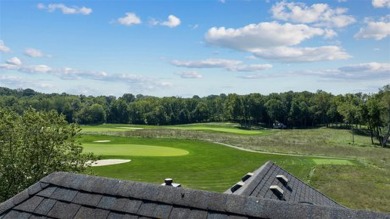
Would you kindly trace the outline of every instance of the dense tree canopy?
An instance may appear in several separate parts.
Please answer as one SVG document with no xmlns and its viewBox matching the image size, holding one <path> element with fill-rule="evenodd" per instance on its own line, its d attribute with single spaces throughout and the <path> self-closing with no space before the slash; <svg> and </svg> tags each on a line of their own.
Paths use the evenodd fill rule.
<svg viewBox="0 0 390 219">
<path fill-rule="evenodd" d="M 321 125 L 342 124 L 346 127 L 354 125 L 363 125 L 367 126 L 372 138 L 382 145 L 386 145 L 390 122 L 390 86 L 388 85 L 374 94 L 366 94 L 358 93 L 354 94 L 336 95 L 319 90 L 315 93 L 309 92 L 296 92 L 272 93 L 268 95 L 263 95 L 256 93 L 246 95 L 230 94 L 211 95 L 206 97 L 195 96 L 191 98 L 169 97 L 162 98 L 140 95 L 126 94 L 118 98 L 111 96 L 92 96 L 60 94 L 42 94 L 29 89 L 14 90 L 6 88 L 0 88 L 0 108 L 6 108 L 21 114 L 26 108 L 31 107 L 39 111 L 47 111 L 54 110 L 64 115 L 68 122 L 76 122 L 80 124 L 119 123 L 165 125 L 201 122 L 238 122 L 244 127 L 262 126 L 271 127 L 276 122 L 284 124 L 289 128 L 300 128 L 313 127 Z"/>
<path fill-rule="evenodd" d="M 49 173 L 56 171 L 83 172 L 87 167 L 86 162 L 95 158 L 90 154 L 81 154 L 82 150 L 81 146 L 77 141 L 76 137 L 79 131 L 78 125 L 72 124 L 68 124 L 65 120 L 63 115 L 59 115 L 56 111 L 39 112 L 30 108 L 26 108 L 21 116 L 12 111 L 0 109 L 0 202 L 14 195 L 37 181 Z M 34 95 L 31 91 L 27 91 L 28 96 Z"/>
</svg>

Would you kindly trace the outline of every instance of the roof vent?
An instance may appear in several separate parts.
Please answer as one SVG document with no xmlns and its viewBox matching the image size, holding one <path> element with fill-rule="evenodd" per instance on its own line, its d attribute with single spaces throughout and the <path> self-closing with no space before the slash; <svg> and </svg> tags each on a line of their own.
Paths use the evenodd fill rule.
<svg viewBox="0 0 390 219">
<path fill-rule="evenodd" d="M 248 179 L 253 176 L 253 173 L 252 172 L 248 172 L 247 174 L 242 177 L 242 181 L 244 182 Z"/>
<path fill-rule="evenodd" d="M 243 186 L 245 183 L 241 181 L 235 184 L 235 185 L 230 188 L 230 191 L 233 193 Z"/>
<path fill-rule="evenodd" d="M 286 176 L 282 175 L 277 175 L 276 177 L 282 184 L 286 186 L 287 185 L 289 180 L 288 179 Z"/>
<path fill-rule="evenodd" d="M 270 188 L 273 193 L 281 200 L 285 200 L 284 197 L 284 192 L 279 186 L 275 185 L 271 185 Z"/>
<path fill-rule="evenodd" d="M 164 186 L 168 186 L 177 187 L 181 187 L 181 185 L 176 183 L 173 183 L 173 179 L 171 178 L 167 178 L 165 179 L 163 184 L 160 185 Z"/>
</svg>

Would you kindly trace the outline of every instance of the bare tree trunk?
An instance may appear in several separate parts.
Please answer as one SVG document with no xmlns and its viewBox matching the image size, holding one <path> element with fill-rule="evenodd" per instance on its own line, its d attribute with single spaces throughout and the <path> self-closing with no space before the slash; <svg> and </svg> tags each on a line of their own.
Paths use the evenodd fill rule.
<svg viewBox="0 0 390 219">
<path fill-rule="evenodd" d="M 386 134 L 384 136 L 381 143 L 382 147 L 386 147 L 388 140 L 390 136 L 390 122 L 388 125 L 388 130 Z"/>
</svg>

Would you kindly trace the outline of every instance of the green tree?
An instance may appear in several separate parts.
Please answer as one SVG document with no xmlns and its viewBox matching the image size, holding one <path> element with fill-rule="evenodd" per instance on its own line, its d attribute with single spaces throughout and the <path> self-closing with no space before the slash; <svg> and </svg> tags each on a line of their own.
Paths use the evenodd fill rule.
<svg viewBox="0 0 390 219">
<path fill-rule="evenodd" d="M 78 134 L 80 130 L 78 126 L 74 124 L 69 124 L 65 121 L 65 117 L 54 111 L 46 112 L 38 112 L 29 108 L 21 116 L 11 111 L 0 109 L 0 202 L 3 201 L 21 191 L 34 183 L 44 176 L 56 171 L 82 172 L 86 170 L 88 166 L 87 161 L 96 159 L 92 154 L 82 154 L 82 148 L 77 139 Z"/>
<path fill-rule="evenodd" d="M 96 103 L 89 106 L 90 105 L 85 105 L 76 116 L 76 121 L 80 123 L 81 124 L 101 124 L 105 122 L 106 120 L 106 112 L 103 107 L 102 105 Z"/>
</svg>

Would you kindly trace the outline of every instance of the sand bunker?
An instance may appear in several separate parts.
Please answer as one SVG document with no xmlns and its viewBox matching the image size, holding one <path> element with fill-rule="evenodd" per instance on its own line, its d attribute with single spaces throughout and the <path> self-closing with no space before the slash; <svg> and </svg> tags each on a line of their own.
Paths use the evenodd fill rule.
<svg viewBox="0 0 390 219">
<path fill-rule="evenodd" d="M 97 143 L 104 143 L 111 142 L 111 140 L 98 140 L 93 142 Z"/>
<path fill-rule="evenodd" d="M 126 163 L 132 161 L 129 159 L 105 159 L 101 160 L 98 160 L 92 163 L 91 162 L 91 166 L 103 166 L 119 164 Z"/>
</svg>

